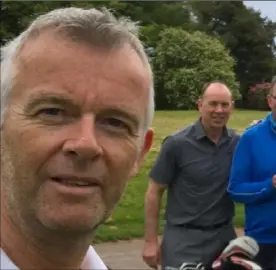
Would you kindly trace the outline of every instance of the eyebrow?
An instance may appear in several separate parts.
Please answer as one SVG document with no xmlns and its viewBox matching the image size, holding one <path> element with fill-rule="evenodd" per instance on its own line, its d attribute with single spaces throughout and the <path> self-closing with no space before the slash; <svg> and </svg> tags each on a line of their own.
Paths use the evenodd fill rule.
<svg viewBox="0 0 276 270">
<path fill-rule="evenodd" d="M 27 103 L 26 107 L 26 111 L 31 111 L 37 106 L 41 104 L 48 104 L 46 103 L 76 108 L 79 106 L 72 98 L 68 98 L 68 97 L 61 94 L 45 93 L 41 93 L 32 95 Z M 137 117 L 135 113 L 131 112 L 129 108 L 124 108 L 124 106 L 112 106 L 114 107 L 107 108 L 99 111 L 99 115 L 110 115 L 110 114 L 118 116 L 123 118 L 128 119 L 136 126 L 134 127 L 139 127 L 140 121 L 138 117 Z"/>
<path fill-rule="evenodd" d="M 77 105 L 72 99 L 65 96 L 64 95 L 47 93 L 40 93 L 38 94 L 32 95 L 26 105 L 26 110 L 29 111 L 30 111 L 36 107 L 37 105 L 45 103 L 50 103 L 58 105 L 65 105 L 73 107 L 76 107 Z"/>
</svg>

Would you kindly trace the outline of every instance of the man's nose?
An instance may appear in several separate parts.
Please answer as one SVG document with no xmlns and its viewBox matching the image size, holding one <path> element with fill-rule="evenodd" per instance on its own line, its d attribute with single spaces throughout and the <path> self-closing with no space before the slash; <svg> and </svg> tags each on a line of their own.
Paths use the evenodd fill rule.
<svg viewBox="0 0 276 270">
<path fill-rule="evenodd" d="M 102 154 L 102 148 L 97 139 L 95 127 L 95 119 L 92 117 L 88 117 L 81 119 L 75 128 L 77 130 L 74 130 L 71 139 L 65 142 L 63 148 L 64 153 L 73 157 L 80 159 L 94 159 Z"/>
<path fill-rule="evenodd" d="M 215 109 L 215 112 L 219 113 L 224 111 L 223 108 L 224 107 L 220 104 L 218 104 Z"/>
</svg>

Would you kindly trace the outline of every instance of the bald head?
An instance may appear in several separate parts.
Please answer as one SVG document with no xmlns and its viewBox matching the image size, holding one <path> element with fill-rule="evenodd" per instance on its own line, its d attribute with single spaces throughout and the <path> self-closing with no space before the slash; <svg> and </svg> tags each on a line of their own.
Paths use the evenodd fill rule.
<svg viewBox="0 0 276 270">
<path fill-rule="evenodd" d="M 213 82 L 206 84 L 203 88 L 201 97 L 203 100 L 206 96 L 219 95 L 224 95 L 225 97 L 229 97 L 232 101 L 232 94 L 230 90 L 226 84 L 221 82 Z"/>
</svg>

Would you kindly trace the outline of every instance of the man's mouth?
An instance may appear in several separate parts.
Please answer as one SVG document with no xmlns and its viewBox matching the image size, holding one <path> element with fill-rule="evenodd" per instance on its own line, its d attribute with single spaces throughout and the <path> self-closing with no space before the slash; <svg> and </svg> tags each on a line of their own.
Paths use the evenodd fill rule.
<svg viewBox="0 0 276 270">
<path fill-rule="evenodd" d="M 219 120 L 220 121 L 225 119 L 225 117 L 223 116 L 215 116 L 211 118 L 214 120 Z"/>
<path fill-rule="evenodd" d="M 67 186 L 85 187 L 90 187 L 99 185 L 95 181 L 91 180 L 88 180 L 79 178 L 75 178 L 69 179 L 71 178 L 66 178 L 52 177 L 51 180 Z"/>
</svg>

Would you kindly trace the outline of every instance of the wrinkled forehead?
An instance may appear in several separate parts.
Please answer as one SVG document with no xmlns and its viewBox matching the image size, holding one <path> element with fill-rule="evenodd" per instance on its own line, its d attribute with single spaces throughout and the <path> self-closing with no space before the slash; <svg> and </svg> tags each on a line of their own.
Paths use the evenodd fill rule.
<svg viewBox="0 0 276 270">
<path fill-rule="evenodd" d="M 152 76 L 150 68 L 146 65 L 130 44 L 126 43 L 123 47 L 106 49 L 108 48 L 100 48 L 72 41 L 63 37 L 57 37 L 55 33 L 46 32 L 33 39 L 27 41 L 20 52 L 17 59 L 18 73 L 30 71 L 36 71 L 37 68 L 49 71 L 49 69 L 56 70 L 61 67 L 64 69 L 64 63 L 71 63 L 77 74 L 78 67 L 82 68 L 86 66 L 87 70 L 94 66 L 93 70 L 95 73 L 100 71 L 100 68 L 104 69 L 110 73 L 117 73 L 121 72 L 125 76 L 117 76 L 117 79 L 126 78 L 130 79 L 135 83 L 139 83 L 143 82 L 143 86 L 149 88 L 152 86 Z"/>
<path fill-rule="evenodd" d="M 62 53 L 63 49 L 68 49 L 70 48 L 79 52 L 83 52 L 85 53 L 84 57 L 87 57 L 88 52 L 100 54 L 110 57 L 109 56 L 111 53 L 114 58 L 114 52 L 121 52 L 121 54 L 124 54 L 126 60 L 130 60 L 129 65 L 135 62 L 135 66 L 140 66 L 140 64 L 148 68 L 147 64 L 145 61 L 131 44 L 127 41 L 112 45 L 100 46 L 96 44 L 90 43 L 86 40 L 77 40 L 73 38 L 58 33 L 51 30 L 46 30 L 36 36 L 32 36 L 25 41 L 23 45 L 20 49 L 18 56 L 19 59 L 30 59 L 38 57 L 36 56 L 47 55 L 57 53 Z M 74 57 L 74 55 L 70 55 L 70 57 Z"/>
</svg>

